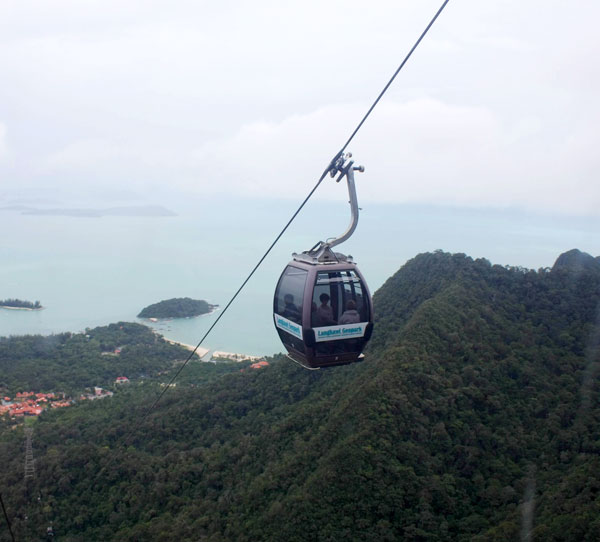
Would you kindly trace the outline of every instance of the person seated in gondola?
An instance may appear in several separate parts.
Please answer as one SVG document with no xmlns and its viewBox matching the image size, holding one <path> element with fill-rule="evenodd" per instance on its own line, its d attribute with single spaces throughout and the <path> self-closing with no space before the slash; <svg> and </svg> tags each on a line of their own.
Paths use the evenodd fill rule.
<svg viewBox="0 0 600 542">
<path fill-rule="evenodd" d="M 326 293 L 322 293 L 319 298 L 322 304 L 317 308 L 316 315 L 316 323 L 315 327 L 319 327 L 337 325 L 333 315 L 333 309 L 329 304 L 330 296 Z"/>
<path fill-rule="evenodd" d="M 301 312 L 299 308 L 294 304 L 294 300 L 293 295 L 288 293 L 284 296 L 284 300 L 285 306 L 283 311 L 282 316 L 297 323 L 301 323 Z"/>
<path fill-rule="evenodd" d="M 356 302 L 351 299 L 346 302 L 346 309 L 341 316 L 339 320 L 339 324 L 346 324 L 359 323 L 361 319 L 360 315 L 356 309 Z"/>
<path fill-rule="evenodd" d="M 317 304 L 313 301 L 311 305 L 311 326 L 314 327 L 318 327 L 318 317 L 317 312 L 318 308 Z"/>
</svg>

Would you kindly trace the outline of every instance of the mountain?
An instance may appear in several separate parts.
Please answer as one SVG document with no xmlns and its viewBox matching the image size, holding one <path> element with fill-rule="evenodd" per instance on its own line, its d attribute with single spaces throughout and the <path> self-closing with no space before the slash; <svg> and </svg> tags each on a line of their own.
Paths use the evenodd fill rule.
<svg viewBox="0 0 600 542">
<path fill-rule="evenodd" d="M 600 271 L 587 266 L 576 273 L 564 272 L 564 265 L 541 271 L 495 265 L 460 254 L 434 253 L 417 255 L 375 293 L 376 328 L 364 363 L 320 371 L 305 371 L 281 357 L 272 358 L 267 369 L 236 371 L 217 378 L 182 381 L 152 409 L 158 389 L 132 386 L 108 400 L 43 414 L 33 427 L 37 479 L 23 483 L 23 430 L 3 429 L 0 435 L 0 483 L 14 528 L 25 540 L 44 532 L 50 521 L 60 540 L 430 540 L 435 541 L 600 540 L 600 385 Z"/>
<path fill-rule="evenodd" d="M 588 254 L 577 249 L 573 249 L 560 255 L 556 261 L 552 269 L 554 271 L 580 272 L 585 271 L 600 272 L 600 257 L 595 258 Z"/>
</svg>

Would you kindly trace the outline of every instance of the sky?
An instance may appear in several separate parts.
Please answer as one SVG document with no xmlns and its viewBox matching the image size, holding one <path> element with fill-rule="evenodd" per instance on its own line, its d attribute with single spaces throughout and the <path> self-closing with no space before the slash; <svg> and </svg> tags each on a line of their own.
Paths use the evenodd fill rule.
<svg viewBox="0 0 600 542">
<path fill-rule="evenodd" d="M 299 1 L 86 0 L 2 0 L 0 10 L 0 203 L 99 204 L 159 203 L 169 199 L 227 197 L 302 200 L 347 138 L 439 7 L 441 0 Z M 452 0 L 348 149 L 367 171 L 357 176 L 360 202 L 526 213 L 575 219 L 600 218 L 599 154 L 596 148 L 600 114 L 600 36 L 595 25 L 600 17 L 600 3 L 594 0 L 489 0 Z M 318 190 L 316 199 L 346 199 L 331 180 Z"/>
</svg>

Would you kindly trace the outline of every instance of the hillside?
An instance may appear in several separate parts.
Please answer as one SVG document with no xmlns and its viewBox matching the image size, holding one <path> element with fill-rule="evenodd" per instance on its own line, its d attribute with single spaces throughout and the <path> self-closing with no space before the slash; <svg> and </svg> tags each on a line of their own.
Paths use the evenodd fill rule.
<svg viewBox="0 0 600 542">
<path fill-rule="evenodd" d="M 187 358 L 189 352 L 183 348 L 166 342 L 161 336 L 154 333 L 148 327 L 133 323 L 120 323 L 88 329 L 85 333 L 65 333 L 47 336 L 0 337 L 0 391 L 12 393 L 25 390 L 42 391 L 62 391 L 77 392 L 86 387 L 111 385 L 117 376 L 139 377 L 143 375 L 149 377 Z"/>
<path fill-rule="evenodd" d="M 376 326 L 365 363 L 314 372 L 304 371 L 281 357 L 264 370 L 231 373 L 219 378 L 178 386 L 147 417 L 143 416 L 155 394 L 133 388 L 109 401 L 42 415 L 34 427 L 38 477 L 26 487 L 23 481 L 23 435 L 20 429 L 0 433 L 1 486 L 18 534 L 43 533 L 51 520 L 61 540 L 362 540 L 505 541 L 531 534 L 533 540 L 600 540 L 600 467 L 599 342 L 600 272 L 590 266 L 560 265 L 551 271 L 492 266 L 489 262 L 441 252 L 416 256 L 375 293 Z"/>
</svg>

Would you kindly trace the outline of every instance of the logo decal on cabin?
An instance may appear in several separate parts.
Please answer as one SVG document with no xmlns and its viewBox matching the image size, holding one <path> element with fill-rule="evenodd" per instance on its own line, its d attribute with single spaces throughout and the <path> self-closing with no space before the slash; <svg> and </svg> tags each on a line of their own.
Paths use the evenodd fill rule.
<svg viewBox="0 0 600 542">
<path fill-rule="evenodd" d="M 316 333 L 315 340 L 319 342 L 341 339 L 364 337 L 365 330 L 368 322 L 355 324 L 347 325 L 330 326 L 319 328 L 315 328 Z"/>
<path fill-rule="evenodd" d="M 274 314 L 275 322 L 276 326 L 286 332 L 302 340 L 303 336 L 301 326 L 279 315 Z"/>
</svg>

